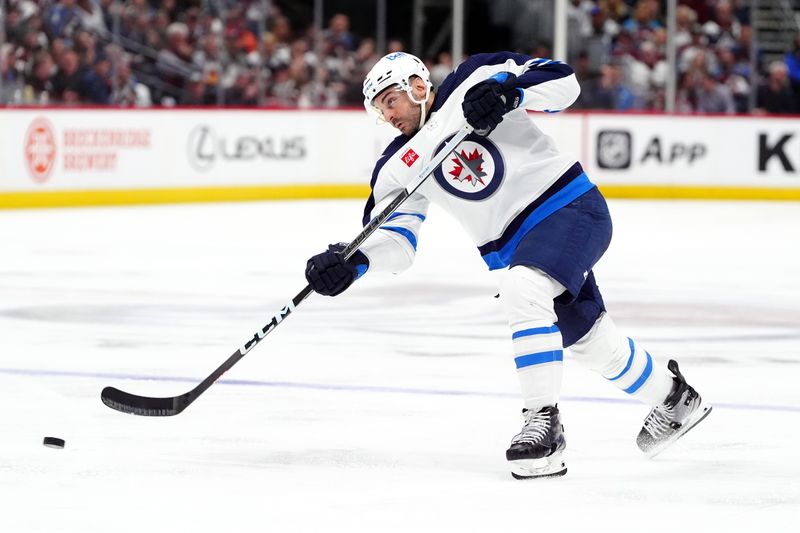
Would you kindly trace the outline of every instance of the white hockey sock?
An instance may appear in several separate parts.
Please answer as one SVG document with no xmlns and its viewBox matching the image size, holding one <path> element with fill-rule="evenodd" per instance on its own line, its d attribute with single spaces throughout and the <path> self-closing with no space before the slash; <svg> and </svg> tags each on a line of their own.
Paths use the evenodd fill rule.
<svg viewBox="0 0 800 533">
<path fill-rule="evenodd" d="M 633 340 L 619 334 L 612 320 L 607 314 L 603 314 L 587 335 L 570 347 L 574 357 L 589 368 L 598 372 L 611 383 L 631 396 L 651 406 L 660 405 L 671 390 L 673 381 L 665 366 L 660 364 L 646 351 Z"/>
<path fill-rule="evenodd" d="M 553 298 L 565 290 L 560 284 L 539 270 L 522 266 L 515 266 L 507 272 L 500 289 L 501 298 L 507 310 L 512 334 L 514 356 L 525 407 L 537 411 L 542 407 L 556 404 L 560 393 L 563 365 L 563 354 L 561 333 L 555 325 L 556 317 L 553 307 Z"/>
<path fill-rule="evenodd" d="M 554 325 L 518 329 L 512 333 L 512 341 L 514 345 L 515 362 L 523 396 L 525 407 L 532 410 L 537 411 L 542 407 L 556 404 L 559 396 L 561 386 L 563 367 L 563 360 L 562 339 L 559 329 Z"/>
<path fill-rule="evenodd" d="M 626 345 L 627 358 L 624 359 L 624 366 L 620 365 L 603 374 L 606 379 L 629 395 L 651 406 L 660 405 L 669 393 L 673 382 L 671 377 L 665 372 L 664 367 L 658 364 L 647 351 L 642 348 L 631 338 L 624 338 Z"/>
</svg>

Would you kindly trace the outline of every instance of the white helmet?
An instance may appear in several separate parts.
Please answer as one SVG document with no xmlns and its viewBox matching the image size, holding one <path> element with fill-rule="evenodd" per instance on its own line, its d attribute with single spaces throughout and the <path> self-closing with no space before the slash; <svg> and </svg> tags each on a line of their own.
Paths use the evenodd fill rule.
<svg viewBox="0 0 800 533">
<path fill-rule="evenodd" d="M 396 52 L 387 55 L 380 59 L 367 74 L 363 84 L 364 105 L 367 110 L 376 113 L 382 120 L 382 113 L 373 103 L 376 96 L 389 87 L 396 86 L 400 90 L 407 92 L 412 101 L 420 105 L 422 109 L 420 127 L 424 124 L 426 111 L 425 106 L 432 87 L 429 71 L 422 61 L 414 55 L 402 52 Z M 410 80 L 412 76 L 419 76 L 426 83 L 426 94 L 422 100 L 418 100 L 414 97 Z"/>
</svg>

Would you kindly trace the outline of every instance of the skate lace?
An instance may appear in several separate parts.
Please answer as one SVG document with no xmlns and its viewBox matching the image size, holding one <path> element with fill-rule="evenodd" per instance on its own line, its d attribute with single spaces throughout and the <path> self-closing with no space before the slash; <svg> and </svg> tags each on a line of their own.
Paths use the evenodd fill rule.
<svg viewBox="0 0 800 533">
<path fill-rule="evenodd" d="M 512 443 L 519 443 L 523 442 L 534 443 L 541 441 L 547 434 L 550 427 L 550 414 L 546 412 L 538 412 L 530 415 L 526 414 L 526 422 L 521 431 L 512 439 Z"/>
<path fill-rule="evenodd" d="M 672 406 L 658 406 L 653 409 L 645 420 L 644 423 L 644 428 L 649 434 L 655 438 L 658 438 L 666 434 L 671 428 L 671 423 L 674 416 L 674 412 Z"/>
</svg>

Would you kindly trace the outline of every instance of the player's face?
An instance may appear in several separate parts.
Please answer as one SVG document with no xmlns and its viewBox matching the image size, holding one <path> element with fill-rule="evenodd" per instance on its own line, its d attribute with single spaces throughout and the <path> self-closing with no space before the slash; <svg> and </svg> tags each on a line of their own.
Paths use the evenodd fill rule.
<svg viewBox="0 0 800 533">
<path fill-rule="evenodd" d="M 413 102 L 405 91 L 396 87 L 392 87 L 385 90 L 376 97 L 374 103 L 377 108 L 381 111 L 384 119 L 407 136 L 413 135 L 417 130 L 419 125 L 421 112 L 420 105 Z"/>
</svg>

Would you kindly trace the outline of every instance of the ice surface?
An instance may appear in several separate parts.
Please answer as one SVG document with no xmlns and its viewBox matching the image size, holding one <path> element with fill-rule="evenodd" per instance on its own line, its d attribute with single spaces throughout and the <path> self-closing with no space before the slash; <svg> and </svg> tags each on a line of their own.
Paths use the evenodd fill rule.
<svg viewBox="0 0 800 533">
<path fill-rule="evenodd" d="M 657 357 L 678 357 L 684 374 L 716 408 L 709 418 L 656 460 L 645 460 L 633 442 L 647 409 L 567 359 L 561 407 L 567 431 L 567 477 L 521 482 L 510 477 L 503 452 L 521 424 L 510 338 L 495 292 L 496 282 L 456 223 L 434 208 L 422 230 L 416 266 L 402 276 L 366 276 L 340 298 L 312 297 L 182 415 L 165 419 L 141 418 L 114 412 L 101 404 L 98 393 L 108 384 L 139 394 L 172 395 L 187 391 L 220 364 L 304 286 L 305 259 L 329 243 L 352 239 L 360 229 L 361 202 L 334 201 L 18 211 L 0 211 L 0 532 L 53 532 L 526 531 L 791 531 L 800 525 L 800 462 L 795 446 L 800 439 L 800 204 L 612 201 L 615 241 L 595 271 L 609 309 L 618 325 Z M 64 451 L 41 446 L 45 435 L 67 439 Z"/>
</svg>

